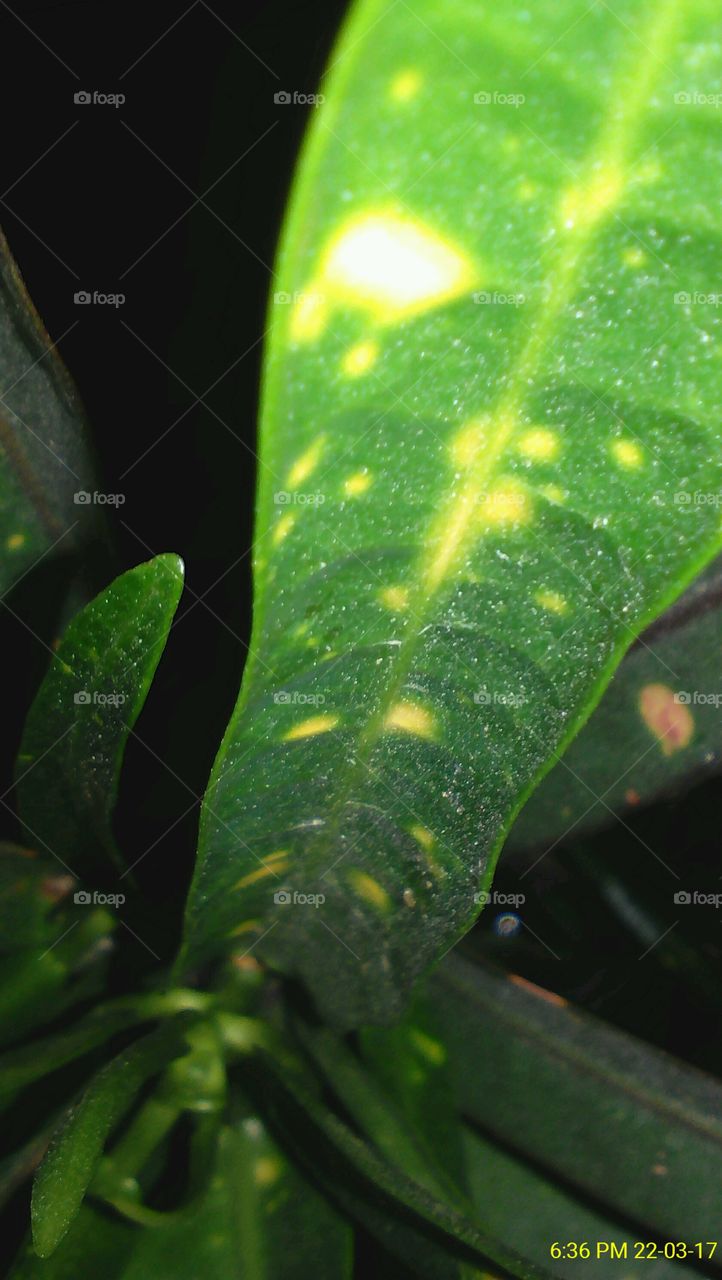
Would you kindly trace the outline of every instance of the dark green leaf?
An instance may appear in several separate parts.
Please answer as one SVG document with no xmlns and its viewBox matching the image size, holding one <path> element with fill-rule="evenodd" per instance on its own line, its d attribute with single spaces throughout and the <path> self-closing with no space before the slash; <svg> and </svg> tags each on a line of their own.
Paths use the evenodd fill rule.
<svg viewBox="0 0 722 1280">
<path fill-rule="evenodd" d="M 198 867 L 189 905 L 184 963 L 194 964 L 241 940 L 280 967 L 301 973 L 325 1015 L 344 1027 L 396 1018 L 415 978 L 471 925 L 506 833 L 522 803 L 592 711 L 628 645 L 720 549 L 720 316 L 707 299 L 720 255 L 720 236 L 698 211 L 715 206 L 722 139 L 713 110 L 689 103 L 718 70 L 722 17 L 709 0 L 625 1 L 623 22 L 606 5 L 542 0 L 498 8 L 441 0 L 388 6 L 387 0 L 359 0 L 343 36 L 307 144 L 281 251 L 274 321 L 266 369 L 256 547 L 256 620 L 242 694 L 216 762 L 202 818 Z M 681 492 L 707 495 L 689 511 L 674 498 Z"/>
<path fill-rule="evenodd" d="M 450 1059 L 456 1074 L 459 1100 L 466 1113 L 493 1136 L 560 1176 L 613 1211 L 668 1240 L 715 1240 L 722 1208 L 722 1087 L 717 1081 L 568 1005 L 563 999 L 519 979 L 455 959 L 447 960 L 432 977 L 431 992 L 444 1016 Z"/>
<path fill-rule="evenodd" d="M 162 555 L 121 575 L 70 623 L 28 716 L 18 761 L 18 788 L 21 818 L 31 841 L 38 842 L 73 869 L 85 866 L 100 849 L 114 855 L 115 847 L 110 823 L 126 741 L 142 708 L 168 634 L 182 588 L 183 563 L 175 555 Z"/>
<path fill-rule="evenodd" d="M 688 786 L 720 768 L 722 760 L 722 665 L 722 564 L 717 560 L 661 618 L 639 638 L 624 660 L 594 714 L 563 757 L 526 804 L 509 835 L 507 847 L 546 845 L 593 830 L 611 822 L 616 813 L 628 811 L 661 795 Z"/>
<path fill-rule="evenodd" d="M 77 394 L 28 296 L 4 236 L 0 233 L 0 472 L 0 593 L 4 595 L 15 582 L 51 549 L 63 554 L 71 552 L 92 534 L 97 523 L 95 504 L 75 502 L 75 494 L 94 491 L 87 426 Z"/>
<path fill-rule="evenodd" d="M 107 1137 L 128 1109 L 143 1083 L 179 1052 L 180 1042 L 176 1029 L 162 1028 L 133 1044 L 112 1060 L 95 1076 L 78 1101 L 66 1114 L 53 1139 L 35 1178 L 32 1197 L 32 1226 L 34 1247 L 40 1257 L 46 1257 L 54 1251 L 78 1213 Z"/>
</svg>

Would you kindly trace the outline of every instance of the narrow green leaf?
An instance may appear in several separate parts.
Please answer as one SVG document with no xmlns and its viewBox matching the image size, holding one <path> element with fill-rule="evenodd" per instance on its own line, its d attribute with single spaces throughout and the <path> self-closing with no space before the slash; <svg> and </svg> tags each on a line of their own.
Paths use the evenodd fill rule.
<svg viewBox="0 0 722 1280">
<path fill-rule="evenodd" d="M 644 1275 L 656 1280 L 678 1280 L 691 1274 L 684 1263 L 650 1253 L 645 1241 L 640 1241 L 624 1220 L 612 1218 L 586 1200 L 575 1197 L 567 1187 L 552 1180 L 508 1150 L 468 1127 L 464 1132 L 466 1158 L 474 1201 L 481 1221 L 502 1239 L 514 1240 L 520 1250 L 561 1277 L 583 1280 L 591 1274 L 598 1280 L 620 1280 L 620 1275 L 628 1275 L 636 1263 L 644 1262 Z M 587 1242 L 590 1256 L 572 1257 L 575 1248 Z M 550 1250 L 555 1243 L 564 1248 L 564 1256 L 554 1259 Z M 710 1269 L 701 1262 L 701 1274 L 710 1274 Z M 640 1254 L 639 1243 L 645 1246 Z"/>
<path fill-rule="evenodd" d="M 18 792 L 21 818 L 27 829 L 27 838 L 59 856 L 72 870 L 85 866 L 101 849 L 116 857 L 111 821 L 125 745 L 143 705 L 165 644 L 183 585 L 183 566 L 177 555 L 162 555 L 123 574 L 98 596 L 70 623 L 28 715 L 18 760 Z"/>
<path fill-rule="evenodd" d="M 722 1086 L 716 1080 L 609 1026 L 530 984 L 454 958 L 442 964 L 432 978 L 431 992 L 444 1016 L 450 1059 L 456 1075 L 458 1096 L 464 1111 L 488 1132 L 628 1220 L 669 1240 L 715 1240 L 722 1208 Z"/>
<path fill-rule="evenodd" d="M 288 1066 L 278 1059 L 263 1054 L 258 1071 L 263 1082 L 264 1096 L 286 1146 L 344 1212 L 375 1236 L 386 1249 L 414 1267 L 418 1275 L 435 1280 L 457 1280 L 489 1271 L 531 1280 L 543 1280 L 549 1273 L 479 1228 L 476 1222 L 387 1162 L 323 1105 Z"/>
<path fill-rule="evenodd" d="M 74 387 L 29 298 L 4 236 L 0 233 L 0 491 L 0 593 L 4 593 L 50 549 L 68 555 L 97 530 L 97 506 L 75 501 L 76 494 L 95 491 L 86 420 Z"/>
<path fill-rule="evenodd" d="M 249 1115 L 222 1130 L 213 1178 L 206 1196 L 193 1214 L 174 1220 L 172 1226 L 136 1229 L 101 1214 L 86 1203 L 51 1259 L 41 1261 L 30 1248 L 24 1251 L 12 1275 L 13 1280 L 77 1280 L 78 1274 L 101 1275 L 108 1280 L 217 1280 L 306 1280 L 311 1274 L 319 1280 L 350 1280 L 352 1273 L 352 1230 L 285 1158 L 257 1116 Z"/>
<path fill-rule="evenodd" d="M 359 0 L 343 35 L 308 140 L 281 250 L 273 328 L 266 367 L 256 545 L 256 620 L 242 695 L 217 758 L 204 809 L 183 963 L 194 964 L 241 939 L 270 961 L 304 977 L 325 1017 L 345 1027 L 397 1018 L 414 979 L 471 925 L 507 830 L 525 798 L 588 717 L 630 642 L 685 586 L 720 547 L 719 515 L 714 500 L 684 511 L 675 494 L 721 491 L 719 315 L 703 303 L 716 276 L 720 237 L 698 212 L 714 206 L 722 140 L 714 113 L 689 103 L 720 67 L 721 17 L 712 0 L 624 0 L 623 17 L 585 0 L 536 0 L 495 9 L 458 0 L 421 0 L 413 5 Z"/>
<path fill-rule="evenodd" d="M 78 1101 L 66 1114 L 35 1177 L 32 1196 L 32 1226 L 34 1247 L 40 1257 L 46 1257 L 53 1252 L 77 1215 L 108 1136 L 127 1110 L 144 1081 L 162 1069 L 170 1059 L 178 1054 L 181 1044 L 177 1031 L 165 1027 L 134 1043 L 111 1061 L 95 1076 Z"/>
<path fill-rule="evenodd" d="M 719 770 L 722 763 L 722 672 L 719 655 L 722 644 L 722 564 L 718 560 L 646 631 L 626 656 L 595 712 L 563 757 L 526 804 L 509 835 L 508 848 L 548 845 L 566 837 L 575 837 L 609 824 L 617 813 L 628 812 L 665 794 L 681 790 Z"/>
</svg>

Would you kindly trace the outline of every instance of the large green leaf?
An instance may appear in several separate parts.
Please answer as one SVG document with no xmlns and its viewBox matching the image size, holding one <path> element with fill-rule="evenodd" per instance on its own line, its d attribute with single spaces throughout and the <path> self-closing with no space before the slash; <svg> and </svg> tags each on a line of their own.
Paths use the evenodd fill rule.
<svg viewBox="0 0 722 1280">
<path fill-rule="evenodd" d="M 719 316 L 709 299 L 721 245 L 713 219 L 722 136 L 704 95 L 718 72 L 722 18 L 712 0 L 622 0 L 615 10 L 577 0 L 516 0 L 496 10 L 459 0 L 419 0 L 413 5 L 360 0 L 343 35 L 305 151 L 281 252 L 273 329 L 266 367 L 256 545 L 256 621 L 242 695 L 217 759 L 205 805 L 183 963 L 194 963 L 240 941 L 306 980 L 325 1014 L 344 1026 L 396 1017 L 413 979 L 472 923 L 506 831 L 524 799 L 588 716 L 633 637 L 676 596 L 721 545 L 716 497 L 721 489 Z M 705 495 L 687 510 L 674 495 Z"/>
<path fill-rule="evenodd" d="M 121 575 L 70 623 L 27 718 L 18 761 L 18 789 L 20 812 L 29 840 L 61 858 L 73 871 L 86 866 L 100 851 L 116 856 L 111 821 L 125 745 L 143 705 L 168 635 L 183 585 L 183 566 L 177 555 L 162 555 Z"/>
<path fill-rule="evenodd" d="M 95 491 L 87 427 L 77 393 L 28 296 L 4 236 L 0 233 L 0 462 L 0 593 L 4 593 L 50 549 L 67 554 L 77 548 L 94 530 L 98 508 L 91 499 Z M 75 501 L 80 493 L 89 501 Z"/>
<path fill-rule="evenodd" d="M 722 760 L 722 604 L 722 564 L 718 560 L 646 631 L 625 658 L 595 712 L 562 759 L 526 804 L 509 835 L 507 847 L 538 846 L 591 831 L 612 821 L 616 813 L 630 811 L 664 793 L 679 790 L 719 770 Z"/>
<path fill-rule="evenodd" d="M 715 1241 L 722 1205 L 722 1088 L 718 1081 L 568 1005 L 566 1001 L 512 975 L 505 975 L 452 958 L 439 967 L 430 985 L 446 1024 L 446 1042 L 463 1111 L 492 1136 L 637 1227 L 669 1240 Z"/>
</svg>

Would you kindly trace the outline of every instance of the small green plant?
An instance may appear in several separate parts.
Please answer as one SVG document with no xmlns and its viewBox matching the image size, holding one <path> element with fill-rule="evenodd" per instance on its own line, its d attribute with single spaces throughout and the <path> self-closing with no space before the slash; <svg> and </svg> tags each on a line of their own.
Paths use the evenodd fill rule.
<svg viewBox="0 0 722 1280">
<path fill-rule="evenodd" d="M 626 1275 L 637 1260 L 663 1280 L 688 1267 L 714 1275 L 722 1198 L 722 1089 L 713 1057 L 706 1075 L 633 1032 L 581 989 L 577 1003 L 510 970 L 503 940 L 526 927 L 521 886 L 535 862 L 559 846 L 555 926 L 571 949 L 583 912 L 607 913 L 646 957 L 671 930 L 671 907 L 709 906 L 708 895 L 675 877 L 664 913 L 628 867 L 599 856 L 605 827 L 711 774 L 720 759 L 720 349 L 715 280 L 720 137 L 709 87 L 719 69 L 722 20 L 712 0 L 584 4 L 577 0 L 478 7 L 460 0 L 357 0 L 318 99 L 282 236 L 264 375 L 254 551 L 254 625 L 242 687 L 204 795 L 195 871 L 174 964 L 126 964 L 121 907 L 138 892 L 133 867 L 113 826 L 125 752 L 173 627 L 185 568 L 169 553 L 127 570 L 91 599 L 87 583 L 103 564 L 104 531 L 83 415 L 2 242 L 0 584 L 5 594 L 46 558 L 63 556 L 63 631 L 27 716 L 16 768 L 22 844 L 3 846 L 0 862 L 0 1098 L 8 1128 L 0 1154 L 0 1199 L 30 1225 L 9 1272 L 13 1280 L 318 1278 Z M 689 999 L 719 1017 L 715 966 L 681 931 L 658 955 Z M 488 902 L 502 907 L 493 932 L 470 929 Z"/>
</svg>

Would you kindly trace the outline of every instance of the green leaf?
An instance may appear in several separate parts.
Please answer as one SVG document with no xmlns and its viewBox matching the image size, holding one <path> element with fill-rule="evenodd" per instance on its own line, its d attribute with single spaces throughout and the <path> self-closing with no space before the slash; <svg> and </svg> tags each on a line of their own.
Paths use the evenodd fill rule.
<svg viewBox="0 0 722 1280">
<path fill-rule="evenodd" d="M 526 1280 L 543 1280 L 549 1273 L 487 1233 L 446 1199 L 441 1199 L 385 1160 L 314 1096 L 292 1065 L 264 1053 L 257 1068 L 269 1112 L 289 1151 L 348 1216 L 368 1230 L 387 1250 L 415 1269 L 415 1273 L 431 1280 L 460 1280 L 491 1270 Z"/>
<path fill-rule="evenodd" d="M 125 745 L 143 705 L 165 644 L 183 585 L 183 566 L 177 555 L 162 555 L 121 575 L 70 623 L 27 718 L 18 761 L 18 788 L 20 815 L 29 839 L 53 853 L 72 869 L 86 867 L 100 849 L 117 858 L 111 821 Z"/>
<path fill-rule="evenodd" d="M 522 980 L 452 958 L 439 967 L 430 986 L 446 1024 L 446 1040 L 461 1108 L 492 1136 L 629 1221 L 668 1240 L 714 1240 L 722 1209 L 722 1088 L 718 1081 L 603 1023 L 556 996 Z"/>
<path fill-rule="evenodd" d="M 54 1251 L 78 1213 L 107 1137 L 128 1109 L 142 1084 L 178 1053 L 180 1042 L 176 1029 L 164 1027 L 133 1044 L 113 1059 L 95 1076 L 78 1101 L 66 1114 L 35 1177 L 32 1196 L 32 1226 L 34 1247 L 40 1257 L 46 1257 Z"/>
<path fill-rule="evenodd" d="M 29 298 L 4 236 L 0 233 L 0 521 L 0 594 L 4 595 L 17 580 L 51 549 L 65 555 L 75 550 L 97 530 L 97 507 L 91 503 L 76 503 L 75 494 L 94 490 L 92 462 L 84 413 L 74 387 Z"/>
<path fill-rule="evenodd" d="M 474 1201 L 481 1220 L 502 1239 L 514 1240 L 518 1248 L 560 1277 L 585 1277 L 591 1273 L 600 1280 L 618 1280 L 623 1268 L 630 1268 L 634 1262 L 644 1259 L 644 1274 L 655 1280 L 674 1280 L 690 1273 L 683 1263 L 644 1253 L 640 1256 L 635 1248 L 639 1240 L 624 1221 L 610 1217 L 598 1208 L 572 1194 L 566 1186 L 561 1185 L 495 1142 L 468 1127 L 464 1133 L 466 1158 Z M 555 1242 L 589 1243 L 590 1258 L 551 1257 L 550 1249 Z M 703 1274 L 709 1271 L 703 1264 Z"/>
<path fill-rule="evenodd" d="M 625 1 L 623 17 L 585 0 L 492 7 L 442 0 L 397 5 L 361 0 L 344 31 L 306 147 L 281 249 L 274 317 L 266 366 L 256 544 L 256 619 L 242 694 L 216 761 L 204 809 L 183 963 L 194 964 L 239 940 L 308 983 L 324 1016 L 345 1027 L 397 1018 L 414 979 L 471 925 L 510 823 L 531 790 L 588 717 L 630 642 L 681 590 L 721 546 L 716 500 L 683 510 L 675 494 L 721 491 L 719 314 L 703 302 L 716 275 L 721 237 L 699 211 L 714 206 L 722 140 L 714 113 L 687 101 L 718 71 L 722 20 L 711 0 Z"/>
<path fill-rule="evenodd" d="M 352 1275 L 352 1233 L 318 1192 L 289 1164 L 257 1116 L 250 1115 L 223 1129 L 218 1147 L 214 1178 L 204 1200 L 192 1215 L 174 1220 L 172 1226 L 137 1230 L 112 1220 L 86 1204 L 51 1259 L 42 1261 L 28 1248 L 12 1273 L 14 1280 L 75 1280 L 79 1274 L 101 1274 L 111 1280 L 189 1280 L 304 1280 L 312 1274 L 320 1280 L 344 1280 Z"/>
<path fill-rule="evenodd" d="M 526 804 L 509 835 L 508 848 L 531 847 L 590 832 L 611 822 L 615 814 L 628 812 L 665 794 L 681 790 L 719 770 L 722 759 L 722 684 L 719 655 L 722 644 L 722 565 L 718 560 L 641 637 L 626 656 L 594 714 L 557 765 Z"/>
</svg>

